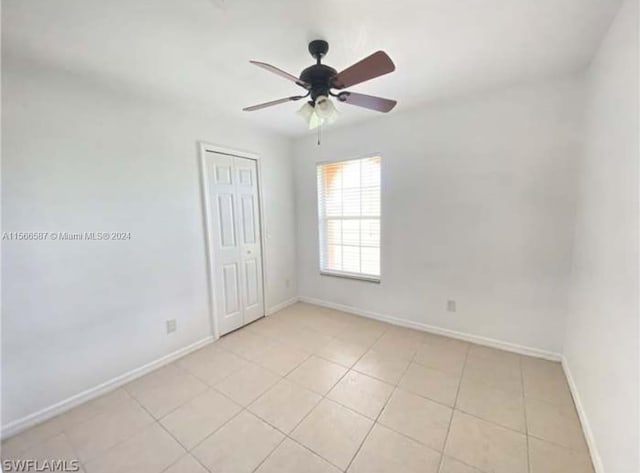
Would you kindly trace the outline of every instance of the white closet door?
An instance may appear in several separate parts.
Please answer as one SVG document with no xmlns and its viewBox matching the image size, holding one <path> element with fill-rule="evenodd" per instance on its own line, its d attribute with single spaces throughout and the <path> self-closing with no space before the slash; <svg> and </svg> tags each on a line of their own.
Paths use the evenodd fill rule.
<svg viewBox="0 0 640 473">
<path fill-rule="evenodd" d="M 242 270 L 241 271 L 241 279 L 243 298 L 244 324 L 249 323 L 264 315 L 262 276 L 262 260 L 260 226 L 259 199 L 257 176 L 257 164 L 255 160 L 235 157 L 235 169 L 237 177 L 237 209 Z"/>
<path fill-rule="evenodd" d="M 259 206 L 258 202 L 257 165 L 255 160 L 211 152 L 207 152 L 205 167 L 209 184 L 209 217 L 211 233 L 208 238 L 213 255 L 214 307 L 219 336 L 232 331 L 264 315 L 262 276 L 262 261 Z"/>
</svg>

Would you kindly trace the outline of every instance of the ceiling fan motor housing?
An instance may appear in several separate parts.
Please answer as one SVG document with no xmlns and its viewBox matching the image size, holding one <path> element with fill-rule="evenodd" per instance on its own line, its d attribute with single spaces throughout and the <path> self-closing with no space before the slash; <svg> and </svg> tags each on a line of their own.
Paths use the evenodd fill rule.
<svg viewBox="0 0 640 473">
<path fill-rule="evenodd" d="M 311 85 L 310 92 L 311 99 L 314 103 L 316 99 L 320 95 L 328 96 L 331 88 L 331 79 L 337 75 L 337 71 L 332 67 L 319 63 L 303 70 L 300 76 L 301 80 Z"/>
</svg>

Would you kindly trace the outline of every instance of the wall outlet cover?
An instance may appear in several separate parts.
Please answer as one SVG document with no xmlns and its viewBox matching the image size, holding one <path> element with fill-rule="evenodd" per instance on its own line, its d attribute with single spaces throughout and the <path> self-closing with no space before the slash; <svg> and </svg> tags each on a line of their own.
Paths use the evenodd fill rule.
<svg viewBox="0 0 640 473">
<path fill-rule="evenodd" d="M 167 333 L 171 333 L 176 331 L 177 327 L 177 323 L 175 319 L 171 319 L 166 321 L 166 329 Z"/>
</svg>

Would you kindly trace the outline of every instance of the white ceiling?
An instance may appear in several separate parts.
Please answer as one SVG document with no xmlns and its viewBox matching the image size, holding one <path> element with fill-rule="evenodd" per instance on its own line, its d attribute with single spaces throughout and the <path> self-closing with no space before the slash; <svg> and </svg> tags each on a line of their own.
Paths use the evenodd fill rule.
<svg viewBox="0 0 640 473">
<path fill-rule="evenodd" d="M 154 92 L 196 101 L 220 112 L 242 117 L 262 127 L 290 135 L 306 133 L 301 119 L 294 114 L 301 102 L 290 103 L 254 112 L 242 112 L 241 107 L 300 93 L 298 86 L 247 63 L 251 59 L 268 62 L 296 75 L 314 62 L 307 52 L 307 41 L 321 37 L 331 44 L 325 62 L 339 70 L 381 48 L 396 62 L 396 72 L 357 86 L 352 90 L 397 99 L 400 110 L 433 100 L 578 70 L 586 65 L 619 6 L 620 0 L 195 0 L 3 0 L 2 5 L 3 47 L 14 54 L 27 54 Z M 380 116 L 376 113 L 339 103 L 342 116 L 336 125 Z"/>
</svg>

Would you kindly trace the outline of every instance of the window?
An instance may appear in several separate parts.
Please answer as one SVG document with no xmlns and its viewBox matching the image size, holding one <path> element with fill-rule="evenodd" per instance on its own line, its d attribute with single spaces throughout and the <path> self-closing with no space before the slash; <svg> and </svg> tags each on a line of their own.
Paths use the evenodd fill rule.
<svg viewBox="0 0 640 473">
<path fill-rule="evenodd" d="M 319 164 L 317 168 L 320 262 L 320 273 L 380 281 L 380 207 L 381 185 L 381 157 L 376 156 L 345 161 Z"/>
</svg>

